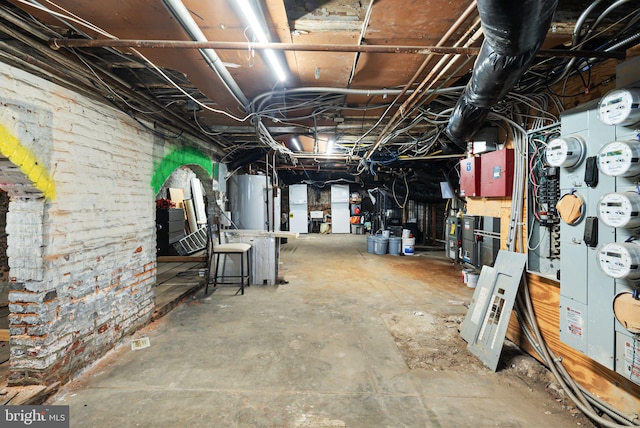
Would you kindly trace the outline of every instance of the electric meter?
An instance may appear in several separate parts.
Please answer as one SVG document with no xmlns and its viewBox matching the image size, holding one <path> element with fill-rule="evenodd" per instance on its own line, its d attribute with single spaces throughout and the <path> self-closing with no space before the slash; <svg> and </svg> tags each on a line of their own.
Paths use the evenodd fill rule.
<svg viewBox="0 0 640 428">
<path fill-rule="evenodd" d="M 599 102 L 597 113 L 600 121 L 607 125 L 632 125 L 640 120 L 640 89 L 632 88 L 634 89 L 617 89 L 609 92 Z"/>
<path fill-rule="evenodd" d="M 598 256 L 599 265 L 605 274 L 616 279 L 636 279 L 640 278 L 640 246 L 632 242 L 624 242 L 620 243 L 608 243 L 604 245 L 599 249 Z"/>
<path fill-rule="evenodd" d="M 633 177 L 640 174 L 640 142 L 633 140 L 628 141 L 614 141 L 606 144 L 600 149 L 598 157 L 598 166 L 600 171 L 609 176 Z"/>
<path fill-rule="evenodd" d="M 583 159 L 586 153 L 586 149 L 584 140 L 577 136 L 568 136 L 554 139 L 550 141 L 545 150 L 545 155 L 547 163 L 553 167 L 563 167 L 570 168 L 579 164 Z"/>
<path fill-rule="evenodd" d="M 606 194 L 600 199 L 598 207 L 598 217 L 602 222 L 611 227 L 634 228 L 640 226 L 640 195 L 635 192 L 618 192 Z"/>
</svg>

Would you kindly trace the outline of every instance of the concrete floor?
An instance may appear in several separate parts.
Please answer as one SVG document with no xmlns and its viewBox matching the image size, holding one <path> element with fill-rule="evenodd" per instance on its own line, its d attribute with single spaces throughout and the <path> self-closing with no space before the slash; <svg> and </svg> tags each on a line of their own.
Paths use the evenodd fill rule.
<svg viewBox="0 0 640 428">
<path fill-rule="evenodd" d="M 462 427 L 491 426 L 514 427 L 572 427 L 585 422 L 573 416 L 530 377 L 506 368 L 493 374 L 468 353 L 456 329 L 474 292 L 461 283 L 460 268 L 443 259 L 440 252 L 404 257 L 367 254 L 364 235 L 313 235 L 290 241 L 282 247 L 280 272 L 289 283 L 277 286 L 251 286 L 244 296 L 234 296 L 235 289 L 223 288 L 206 297 L 200 292 L 134 337 L 149 336 L 151 347 L 133 352 L 128 345 L 120 347 L 48 400 L 49 404 L 71 405 L 71 427 L 131 427 Z"/>
</svg>

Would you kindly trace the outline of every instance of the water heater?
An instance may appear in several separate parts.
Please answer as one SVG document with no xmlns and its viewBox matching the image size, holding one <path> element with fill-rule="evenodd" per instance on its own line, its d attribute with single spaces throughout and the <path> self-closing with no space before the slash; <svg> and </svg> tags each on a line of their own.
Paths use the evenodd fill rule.
<svg viewBox="0 0 640 428">
<path fill-rule="evenodd" d="M 279 230 L 280 220 L 280 199 L 279 195 L 274 198 L 274 189 L 266 176 L 257 174 L 259 175 L 234 175 L 228 181 L 228 193 L 230 209 L 232 214 L 232 220 L 238 229 L 253 230 Z"/>
</svg>

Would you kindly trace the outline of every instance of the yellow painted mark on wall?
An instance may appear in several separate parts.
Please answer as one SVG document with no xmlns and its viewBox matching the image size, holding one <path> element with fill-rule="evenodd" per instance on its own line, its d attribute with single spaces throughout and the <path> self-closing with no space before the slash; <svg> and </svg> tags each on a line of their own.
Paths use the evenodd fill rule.
<svg viewBox="0 0 640 428">
<path fill-rule="evenodd" d="M 33 183 L 35 187 L 43 193 L 44 197 L 50 200 L 55 199 L 55 185 L 47 170 L 32 152 L 28 148 L 24 147 L 18 139 L 8 130 L 4 126 L 0 125 L 0 152 L 19 168 L 29 179 Z"/>
</svg>

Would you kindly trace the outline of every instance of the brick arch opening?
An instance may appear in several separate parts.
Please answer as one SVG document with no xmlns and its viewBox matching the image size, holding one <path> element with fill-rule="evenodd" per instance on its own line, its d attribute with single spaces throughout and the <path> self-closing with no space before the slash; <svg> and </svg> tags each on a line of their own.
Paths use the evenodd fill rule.
<svg viewBox="0 0 640 428">
<path fill-rule="evenodd" d="M 0 335 L 8 339 L 10 355 L 7 379 L 9 384 L 30 384 L 41 383 L 38 373 L 44 366 L 44 361 L 34 357 L 37 349 L 45 345 L 45 335 L 42 330 L 44 314 L 55 306 L 56 296 L 45 291 L 44 278 L 44 226 L 47 200 L 54 200 L 56 191 L 50 171 L 52 163 L 46 149 L 51 148 L 52 136 L 50 125 L 52 118 L 50 111 L 17 100 L 3 99 L 1 103 L 0 119 L 0 205 L 0 278 L 6 279 L 7 323 L 0 328 L 7 327 Z M 28 344 L 22 338 L 29 337 Z M 28 370 L 19 369 L 29 366 Z"/>
<path fill-rule="evenodd" d="M 200 183 L 200 190 L 204 198 L 206 215 L 214 211 L 215 199 L 211 174 L 199 164 L 184 164 L 175 168 L 162 184 L 155 197 L 156 203 L 162 199 L 170 199 L 170 189 L 182 190 L 185 203 L 175 207 L 185 209 L 184 215 L 186 220 L 186 233 L 194 232 L 204 226 L 206 218 L 193 229 L 189 227 L 193 223 L 188 221 L 187 209 L 187 202 L 193 199 L 192 188 L 194 179 Z M 176 225 L 175 220 L 178 213 L 173 209 L 171 214 L 156 204 L 157 247 L 159 256 L 170 255 L 183 255 L 178 248 L 185 249 L 179 245 L 175 248 L 173 241 L 176 237 Z M 188 239 L 183 242 L 193 242 Z M 195 241 L 200 243 L 200 238 Z M 170 215 L 173 221 L 169 221 Z M 191 203 L 192 211 L 194 208 Z"/>
<path fill-rule="evenodd" d="M 38 331 L 41 319 L 37 314 L 43 312 L 56 297 L 39 291 L 43 289 L 41 285 L 43 278 L 43 227 L 45 207 L 45 196 L 9 158 L 1 157 L 0 162 L 0 282 L 0 306 L 6 305 L 6 322 L 0 323 L 0 337 L 8 340 L 1 344 L 9 346 L 10 360 L 2 368 L 9 373 L 2 379 L 7 379 L 9 384 L 39 383 L 39 379 L 32 379 L 24 372 L 13 369 L 28 355 L 28 351 L 18 343 L 23 335 L 34 335 L 36 344 L 43 333 Z M 46 339 L 40 338 L 41 343 Z"/>
<path fill-rule="evenodd" d="M 156 194 L 156 200 L 168 197 L 168 188 L 181 188 L 185 190 L 185 199 L 191 198 L 190 183 L 191 178 L 198 178 L 203 185 L 205 192 L 205 196 L 209 199 L 213 196 L 212 185 L 212 178 L 208 171 L 207 171 L 199 165 L 193 164 L 184 164 L 174 169 L 167 179 L 164 182 Z"/>
</svg>

